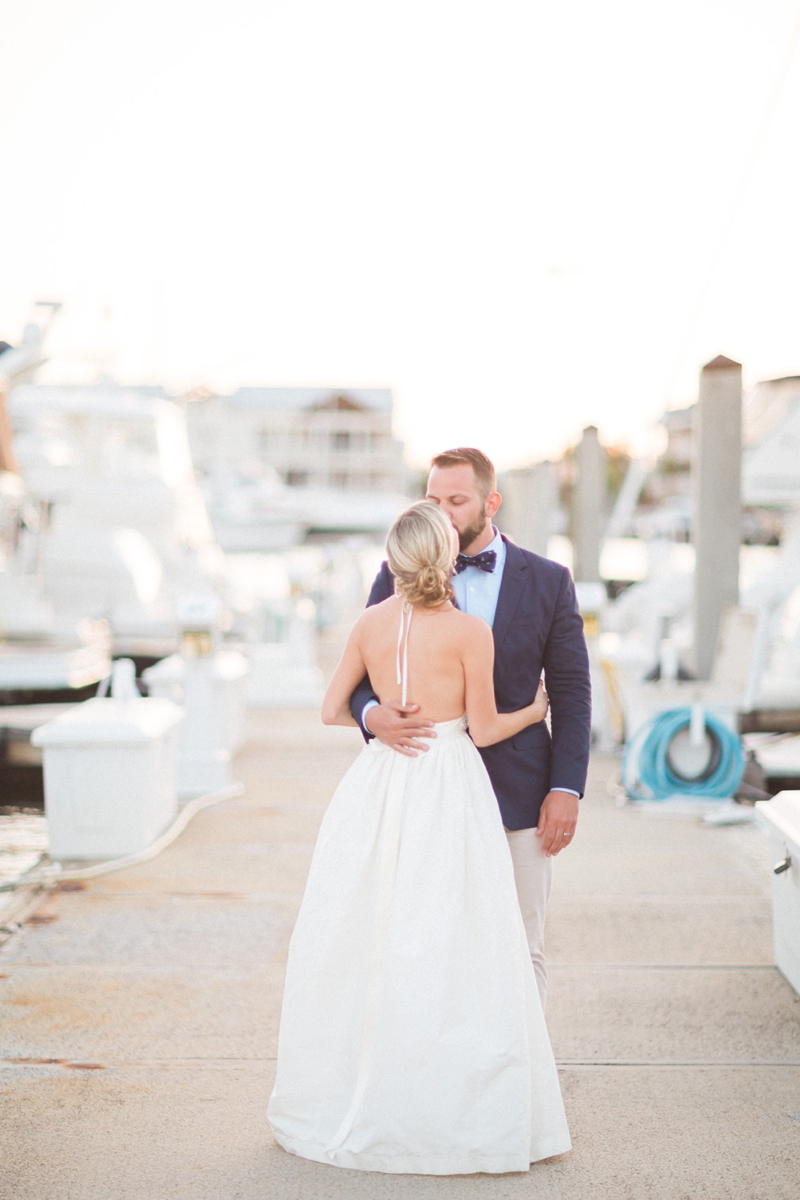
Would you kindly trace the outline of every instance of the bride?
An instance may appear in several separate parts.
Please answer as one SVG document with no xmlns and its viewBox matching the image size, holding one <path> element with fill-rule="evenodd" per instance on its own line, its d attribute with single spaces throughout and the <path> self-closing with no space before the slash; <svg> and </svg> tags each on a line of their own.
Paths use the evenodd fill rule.
<svg viewBox="0 0 800 1200">
<path fill-rule="evenodd" d="M 571 1147 L 560 1089 L 516 895 L 511 859 L 495 796 L 477 748 L 508 738 L 546 716 L 547 700 L 541 685 L 532 704 L 516 712 L 497 714 L 493 689 L 493 639 L 488 624 L 455 608 L 450 580 L 457 548 L 455 532 L 438 506 L 422 501 L 398 517 L 387 538 L 387 555 L 399 594 L 364 611 L 353 629 L 322 705 L 326 724 L 352 725 L 348 699 L 366 672 L 381 699 L 419 703 L 419 716 L 436 722 L 429 752 L 408 757 L 372 740 L 342 779 L 323 820 L 289 953 L 275 1081 L 267 1115 L 278 1143 L 293 1154 L 342 1167 L 395 1173 L 448 1174 L 527 1171 L 531 1162 L 565 1152 Z"/>
</svg>

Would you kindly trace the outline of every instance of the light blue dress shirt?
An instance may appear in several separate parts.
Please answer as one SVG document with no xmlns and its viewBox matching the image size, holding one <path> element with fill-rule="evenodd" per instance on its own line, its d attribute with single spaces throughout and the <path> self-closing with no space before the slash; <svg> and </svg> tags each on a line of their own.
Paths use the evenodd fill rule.
<svg viewBox="0 0 800 1200">
<path fill-rule="evenodd" d="M 460 573 L 453 576 L 452 583 L 459 610 L 481 618 L 491 627 L 493 626 L 506 558 L 506 545 L 496 528 L 495 535 L 491 542 L 481 553 L 492 551 L 496 552 L 497 558 L 493 572 L 487 572 L 475 566 L 468 566 Z"/>
<path fill-rule="evenodd" d="M 480 618 L 493 627 L 506 558 L 506 545 L 497 529 L 493 527 L 495 537 L 481 552 L 494 551 L 497 555 L 495 567 L 491 573 L 474 566 L 468 566 L 461 572 L 452 577 L 452 583 L 458 608 L 462 611 Z M 362 724 L 367 732 L 366 716 L 370 709 L 378 704 L 378 700 L 372 700 L 367 703 L 362 711 Z M 580 796 L 573 790 L 554 786 L 551 791 L 563 791 L 573 795 Z"/>
</svg>

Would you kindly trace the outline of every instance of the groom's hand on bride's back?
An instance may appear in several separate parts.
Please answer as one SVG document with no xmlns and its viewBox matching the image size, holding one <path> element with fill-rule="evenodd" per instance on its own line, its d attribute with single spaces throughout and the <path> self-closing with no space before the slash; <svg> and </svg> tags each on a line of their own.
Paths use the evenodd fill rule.
<svg viewBox="0 0 800 1200">
<path fill-rule="evenodd" d="M 420 719 L 415 715 L 419 710 L 419 704 L 403 705 L 394 701 L 370 707 L 364 718 L 368 730 L 380 741 L 398 752 L 416 758 L 418 751 L 428 751 L 428 744 L 417 739 L 436 737 L 433 727 L 433 722 Z"/>
</svg>

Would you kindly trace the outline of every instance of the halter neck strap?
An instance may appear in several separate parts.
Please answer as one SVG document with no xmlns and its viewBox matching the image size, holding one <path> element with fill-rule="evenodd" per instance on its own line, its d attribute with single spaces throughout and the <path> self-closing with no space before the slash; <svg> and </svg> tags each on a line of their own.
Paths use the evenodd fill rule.
<svg viewBox="0 0 800 1200">
<path fill-rule="evenodd" d="M 413 609 L 406 600 L 401 607 L 396 656 L 396 674 L 397 682 L 401 687 L 401 703 L 404 707 L 407 703 L 408 675 L 408 640 Z"/>
</svg>

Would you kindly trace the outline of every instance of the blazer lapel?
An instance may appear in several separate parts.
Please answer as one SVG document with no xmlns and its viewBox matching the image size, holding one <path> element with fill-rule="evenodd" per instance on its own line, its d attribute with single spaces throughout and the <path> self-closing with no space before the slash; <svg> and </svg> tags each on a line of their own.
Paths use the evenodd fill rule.
<svg viewBox="0 0 800 1200">
<path fill-rule="evenodd" d="M 507 633 L 523 591 L 525 575 L 529 568 L 524 556 L 516 545 L 503 536 L 506 547 L 506 557 L 493 627 L 494 642 L 496 647 L 501 644 Z"/>
</svg>

